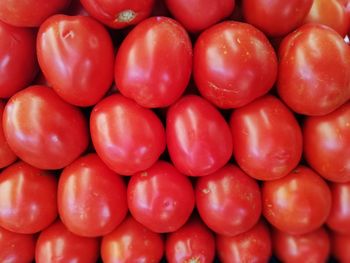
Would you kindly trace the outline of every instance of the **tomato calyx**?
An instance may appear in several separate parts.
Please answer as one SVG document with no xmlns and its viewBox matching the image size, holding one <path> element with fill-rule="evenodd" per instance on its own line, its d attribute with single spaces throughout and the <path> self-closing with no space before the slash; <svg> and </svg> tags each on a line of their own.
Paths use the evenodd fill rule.
<svg viewBox="0 0 350 263">
<path fill-rule="evenodd" d="M 135 18 L 137 15 L 137 13 L 135 11 L 128 9 L 117 14 L 116 19 L 115 21 L 117 22 L 128 23 L 135 19 Z"/>
</svg>

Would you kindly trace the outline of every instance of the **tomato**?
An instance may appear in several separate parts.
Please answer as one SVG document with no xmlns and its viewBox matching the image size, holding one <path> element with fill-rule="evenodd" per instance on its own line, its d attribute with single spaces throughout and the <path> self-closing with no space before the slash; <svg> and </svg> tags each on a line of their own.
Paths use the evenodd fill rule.
<svg viewBox="0 0 350 263">
<path fill-rule="evenodd" d="M 333 233 L 331 237 L 332 251 L 333 256 L 340 262 L 350 262 L 350 235 L 345 235 L 334 233 Z"/>
<path fill-rule="evenodd" d="M 120 95 L 111 95 L 97 104 L 92 111 L 90 118 L 90 123 L 91 137 L 97 153 L 106 164 L 113 170 L 122 175 L 129 175 L 146 169 L 154 164 L 165 149 L 166 143 L 164 128 L 159 118 L 151 110 L 143 108 L 131 100 Z"/>
<path fill-rule="evenodd" d="M 40 27 L 37 40 L 37 51 L 39 64 L 46 78 L 58 95 L 68 102 L 78 106 L 88 106 L 96 104 L 102 98 L 109 88 L 113 79 L 114 57 L 112 41 L 106 29 L 92 18 L 84 16 L 77 16 L 55 15 L 46 20 Z"/>
<path fill-rule="evenodd" d="M 110 27 L 118 29 L 123 28 L 130 25 L 135 25 L 149 16 L 152 10 L 154 4 L 154 0 L 120 0 L 116 1 L 104 0 L 81 0 L 81 2 L 88 12 L 95 18 Z"/>
<path fill-rule="evenodd" d="M 122 222 L 127 212 L 126 186 L 122 178 L 116 174 L 106 166 L 96 154 L 88 154 L 78 159 L 64 169 L 60 177 L 58 187 L 58 208 L 61 219 L 70 231 L 78 235 L 83 236 L 92 237 L 104 235 L 112 231 L 118 225 Z"/>
<path fill-rule="evenodd" d="M 231 163 L 218 171 L 206 176 L 198 178 L 195 188 L 196 202 L 197 208 L 200 216 L 206 225 L 218 234 L 232 236 L 237 235 L 246 231 L 253 227 L 259 219 L 261 212 L 261 199 L 259 187 L 256 181 L 250 177 L 237 167 Z"/>
<path fill-rule="evenodd" d="M 230 123 L 233 139 L 234 150 L 233 151 L 235 159 L 241 168 L 252 177 L 262 180 L 270 180 L 280 178 L 288 174 L 299 162 L 302 152 L 302 135 L 301 130 L 292 112 L 279 100 L 271 95 L 255 100 L 255 101 L 234 111 L 230 119 Z"/>
<path fill-rule="evenodd" d="M 298 113 L 308 115 L 324 115 L 333 111 L 347 101 L 350 97 L 350 49 L 341 36 L 333 30 L 326 26 L 317 24 L 308 24 L 302 26 L 288 36 L 282 41 L 279 52 L 279 71 L 277 85 L 279 95 L 292 110 Z"/>
<path fill-rule="evenodd" d="M 223 117 L 218 110 L 207 101 L 198 96 L 189 95 L 183 97 L 176 103 L 171 106 L 168 111 L 166 121 L 166 127 L 167 145 L 170 157 L 177 169 L 185 174 L 195 176 L 203 176 L 214 172 L 225 165 L 232 155 L 232 136 L 228 125 Z"/>
<path fill-rule="evenodd" d="M 255 226 L 246 232 L 232 237 L 228 236 L 218 235 L 216 237 L 216 244 L 218 256 L 223 263 L 231 263 L 248 262 L 261 263 L 268 262 L 271 255 L 271 239 L 269 230 L 267 226 L 260 220 Z"/>
<path fill-rule="evenodd" d="M 342 106 L 333 112 L 323 116 L 306 117 L 303 128 L 304 144 L 304 154 L 305 158 L 311 167 L 316 170 L 319 174 L 328 180 L 336 182 L 350 182 L 350 162 L 349 158 L 350 154 L 350 103 L 347 103 Z"/>
<path fill-rule="evenodd" d="M 188 35 L 182 26 L 172 19 L 165 17 L 153 17 L 143 21 L 134 28 L 126 37 L 123 41 L 117 53 L 115 64 L 115 78 L 116 86 L 123 95 L 134 100 L 140 105 L 153 108 L 169 106 L 179 98 L 184 91 L 190 79 L 192 63 L 192 46 Z"/>
<path fill-rule="evenodd" d="M 0 64 L 0 98 L 8 98 L 18 91 L 26 87 L 34 79 L 38 69 L 37 65 L 35 43 L 36 39 L 35 32 L 31 29 L 15 27 L 5 23 L 0 20 Z M 2 5 L 0 2 L 0 10 Z"/>
<path fill-rule="evenodd" d="M 33 167 L 21 161 L 10 166 L 3 170 L 0 176 L 0 226 L 6 229 L 17 233 L 28 234 L 35 233 L 45 228 L 53 222 L 57 215 L 56 193 L 57 191 L 57 182 L 55 177 L 47 172 Z"/>
<path fill-rule="evenodd" d="M 331 192 L 325 181 L 321 177 L 306 166 L 299 166 L 285 177 L 272 181 L 265 181 L 262 186 L 263 214 L 268 221 L 279 230 L 290 234 L 301 235 L 319 228 L 326 220 L 330 212 L 331 204 Z"/>
<path fill-rule="evenodd" d="M 129 215 L 115 230 L 103 237 L 101 247 L 101 254 L 103 262 L 108 263 L 119 262 L 117 263 L 138 262 L 160 262 L 163 255 L 163 246 L 164 248 L 163 240 L 160 234 L 151 231 L 139 223 Z"/>
<path fill-rule="evenodd" d="M 344 234 L 350 235 L 350 182 L 346 183 L 338 183 L 340 184 L 335 183 L 331 184 L 330 187 L 332 195 L 332 205 L 330 213 L 326 223 L 327 223 L 328 227 L 335 231 L 339 233 Z"/>
<path fill-rule="evenodd" d="M 190 216 L 195 204 L 193 188 L 189 179 L 174 168 L 171 164 L 164 161 L 159 161 L 154 165 L 145 171 L 137 173 L 131 177 L 128 185 L 127 194 L 129 210 L 133 217 L 139 222 L 151 230 L 158 233 L 171 232 L 178 230 L 182 226 L 183 226 Z"/>
<path fill-rule="evenodd" d="M 9 165 L 14 162 L 17 158 L 9 146 L 4 135 L 3 131 L 3 127 L 2 122 L 1 122 L 5 105 L 5 103 L 1 101 L 0 102 L 0 168 L 3 168 Z"/>
<path fill-rule="evenodd" d="M 5 108 L 3 118 L 3 127 L 5 136 L 10 147 L 15 153 L 19 157 L 26 162 L 36 167 L 43 169 L 59 169 L 64 167 L 70 163 L 80 155 L 86 148 L 88 144 L 88 132 L 86 120 L 83 115 L 78 109 L 62 100 L 55 93 L 52 89 L 44 86 L 31 86 L 15 94 L 8 102 Z"/>
<path fill-rule="evenodd" d="M 61 221 L 57 220 L 57 221 L 41 232 L 37 241 L 35 258 L 37 263 L 63 263 L 67 262 L 84 263 L 94 263 L 97 261 L 99 253 L 99 242 L 97 238 L 89 238 L 75 235 L 67 229 Z"/>
<path fill-rule="evenodd" d="M 54 14 L 59 12 L 69 5 L 71 0 L 49 0 L 51 1 L 43 0 L 29 0 L 21 1 L 5 0 L 1 0 L 0 5 L 0 20 L 12 25 L 20 27 L 36 27 L 40 25 L 45 19 Z"/>
<path fill-rule="evenodd" d="M 194 217 L 188 220 L 186 224 L 176 231 L 167 234 L 166 241 L 166 245 L 165 250 L 167 262 L 172 263 L 181 263 L 185 262 L 202 263 L 208 263 L 213 262 L 215 253 L 215 242 L 214 235 L 198 217 Z"/>
<path fill-rule="evenodd" d="M 295 29 L 302 24 L 303 20 L 307 15 L 312 5 L 313 0 L 286 0 L 288 1 L 274 0 L 269 1 L 263 0 L 243 0 L 243 13 L 245 18 L 248 23 L 255 26 L 264 32 L 268 35 L 273 36 L 283 36 Z"/>
<path fill-rule="evenodd" d="M 268 92 L 274 84 L 277 74 L 277 62 L 276 55 L 271 45 L 262 32 L 248 24 L 231 21 L 227 21 L 215 25 L 204 31 L 197 39 L 194 49 L 193 76 L 201 95 L 216 105 L 221 108 L 233 108 L 240 107 L 250 102 Z"/>
<path fill-rule="evenodd" d="M 165 0 L 166 4 L 168 8 L 172 14 L 188 31 L 195 32 L 201 31 L 207 28 L 223 19 L 227 17 L 232 13 L 235 6 L 235 0 L 221 0 L 217 1 L 205 0 Z"/>
</svg>

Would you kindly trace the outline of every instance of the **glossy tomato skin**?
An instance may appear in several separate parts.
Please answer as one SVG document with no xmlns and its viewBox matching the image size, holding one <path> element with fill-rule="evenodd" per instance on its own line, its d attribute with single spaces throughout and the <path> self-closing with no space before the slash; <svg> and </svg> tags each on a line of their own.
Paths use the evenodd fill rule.
<svg viewBox="0 0 350 263">
<path fill-rule="evenodd" d="M 209 230 L 205 224 L 197 217 L 192 217 L 186 224 L 176 231 L 167 234 L 166 241 L 165 250 L 167 262 L 172 263 L 192 262 L 209 263 L 213 262 L 215 254 L 215 241 L 213 233 Z"/>
<path fill-rule="evenodd" d="M 97 262 L 99 251 L 99 242 L 97 238 L 89 238 L 76 235 L 69 231 L 61 221 L 58 220 L 41 232 L 37 240 L 35 258 L 37 263 L 67 263 L 65 262 L 74 263 L 93 263 Z"/>
<path fill-rule="evenodd" d="M 342 234 L 350 235 L 350 182 L 346 183 L 334 183 L 330 185 L 332 196 L 332 205 L 330 213 L 326 223 L 330 229 L 339 233 Z"/>
<path fill-rule="evenodd" d="M 2 101 L 0 101 L 0 169 L 5 167 L 9 165 L 14 162 L 17 158 L 17 157 L 13 152 L 9 146 L 4 135 L 3 129 L 2 118 L 5 105 L 6 104 Z"/>
<path fill-rule="evenodd" d="M 81 111 L 73 106 L 67 103 L 57 96 L 53 90 L 44 86 L 31 86 L 15 94 L 7 103 L 4 111 L 3 122 L 4 133 L 10 147 L 15 153 L 19 157 L 26 162 L 41 169 L 59 169 L 64 167 L 77 158 L 86 148 L 88 144 L 88 131 L 86 121 Z"/>
<path fill-rule="evenodd" d="M 243 172 L 241 169 L 231 164 L 230 164 L 211 174 L 198 179 L 195 188 L 196 202 L 197 208 L 201 218 L 207 226 L 215 232 L 222 235 L 233 236 L 244 232 L 248 230 L 256 224 L 261 214 L 261 197 L 259 187 L 256 181 Z"/>
<path fill-rule="evenodd" d="M 34 258 L 35 244 L 35 239 L 33 235 L 27 234 L 20 234 L 12 232 L 0 227 L 0 262 L 23 263 L 32 262 Z"/>
<path fill-rule="evenodd" d="M 339 107 L 350 98 L 350 49 L 341 36 L 329 27 L 317 24 L 306 24 L 287 36 L 282 42 L 279 51 L 279 71 L 277 85 L 277 89 L 280 96 L 284 101 L 294 112 L 307 115 L 324 115 L 333 111 Z"/>
<path fill-rule="evenodd" d="M 113 170 L 122 175 L 130 175 L 148 168 L 154 164 L 165 149 L 166 143 L 164 127 L 159 118 L 150 110 L 142 107 L 130 99 L 118 94 L 109 96 L 97 104 L 92 111 L 90 118 L 90 123 L 91 137 L 97 153 L 104 162 Z"/>
<path fill-rule="evenodd" d="M 1 38 L 0 47 L 1 52 L 0 55 L 0 98 L 9 98 L 18 91 L 28 86 L 35 77 L 38 70 L 37 63 L 35 42 L 36 44 L 36 36 L 34 31 L 30 29 L 11 26 L 5 23 L 0 20 L 0 40 Z M 0 4 L 0 10 L 2 5 Z"/>
<path fill-rule="evenodd" d="M 19 161 L 3 170 L 0 177 L 0 191 L 1 195 L 0 202 L 0 226 L 6 229 L 17 233 L 28 234 L 35 233 L 45 228 L 53 222 L 57 215 L 57 206 L 56 202 L 57 190 L 57 181 L 55 177 L 47 172 L 33 167 L 21 161 Z"/>
<path fill-rule="evenodd" d="M 161 235 L 153 232 L 136 221 L 132 216 L 128 216 L 121 224 L 110 233 L 103 237 L 101 245 L 101 254 L 103 262 L 107 263 L 120 262 L 118 263 L 137 262 L 160 262 L 163 255 L 164 245 L 163 239 Z"/>
<path fill-rule="evenodd" d="M 350 235 L 344 235 L 336 233 L 333 232 L 331 236 L 331 245 L 332 254 L 338 261 L 339 262 L 350 262 Z"/>
<path fill-rule="evenodd" d="M 235 0 L 222 0 L 218 1 L 204 0 L 165 0 L 166 4 L 168 8 L 174 17 L 189 31 L 194 32 L 198 32 L 203 30 L 211 26 L 230 15 L 233 11 L 235 6 Z"/>
<path fill-rule="evenodd" d="M 200 35 L 195 44 L 194 51 L 194 59 L 193 76 L 201 95 L 216 105 L 221 108 L 235 108 L 240 107 L 250 102 L 268 92 L 272 87 L 276 79 L 277 73 L 277 61 L 275 52 L 268 40 L 261 31 L 246 23 L 227 21 L 215 25 L 206 30 Z"/>
<path fill-rule="evenodd" d="M 222 115 L 214 106 L 204 99 L 198 96 L 192 95 L 182 97 L 176 104 L 174 104 L 170 107 L 167 114 L 166 125 L 167 147 L 172 161 L 179 171 L 185 174 L 193 176 L 203 176 L 214 172 L 225 165 L 232 155 L 232 137 L 229 126 Z"/>
<path fill-rule="evenodd" d="M 134 28 L 126 37 L 123 41 L 117 53 L 115 64 L 115 78 L 116 86 L 123 95 L 134 100 L 140 105 L 153 108 L 168 106 L 177 100 L 184 91 L 190 79 L 192 64 L 192 46 L 188 35 L 184 28 L 177 22 L 171 18 L 163 17 L 153 17 L 143 21 Z"/>
<path fill-rule="evenodd" d="M 276 230 L 273 231 L 272 236 L 273 249 L 274 253 L 281 261 L 281 262 L 292 263 L 307 262 L 326 262 L 330 254 L 330 239 L 328 234 L 324 228 L 320 228 L 316 230 L 302 235 L 292 235 Z"/>
<path fill-rule="evenodd" d="M 154 0 L 119 0 L 115 1 L 103 0 L 81 0 L 82 4 L 91 15 L 98 20 L 112 28 L 118 29 L 126 27 L 131 25 L 135 25 L 149 16 L 151 12 L 154 5 Z"/>
<path fill-rule="evenodd" d="M 326 220 L 329 214 L 331 206 L 331 193 L 329 188 L 325 181 L 317 174 L 309 168 L 305 166 L 297 166 L 291 173 L 284 177 L 273 181 L 265 181 L 262 186 L 263 214 L 270 224 L 282 231 L 291 234 L 304 234 L 312 231 L 320 227 Z"/>
<path fill-rule="evenodd" d="M 112 84 L 114 64 L 114 54 L 112 41 L 106 29 L 99 23 L 90 17 L 84 16 L 77 16 L 55 15 L 46 20 L 40 27 L 37 40 L 37 51 L 39 64 L 44 74 L 58 95 L 71 104 L 79 106 L 90 106 L 96 104 L 104 95 Z"/>
<path fill-rule="evenodd" d="M 243 11 L 244 17 L 248 23 L 255 26 L 270 36 L 283 36 L 295 29 L 302 24 L 303 20 L 308 13 L 312 5 L 313 0 L 290 0 L 286 1 L 274 0 L 270 1 L 260 0 L 243 0 Z"/>
<path fill-rule="evenodd" d="M 58 208 L 61 219 L 70 231 L 80 236 L 93 237 L 105 235 L 113 230 L 118 225 L 122 222 L 127 213 L 126 186 L 122 178 L 106 166 L 96 154 L 88 154 L 78 159 L 64 169 L 60 177 L 58 187 Z"/>
<path fill-rule="evenodd" d="M 6 0 L 2 0 L 0 4 L 0 20 L 17 27 L 38 27 L 47 18 L 61 11 L 69 5 L 71 0 L 49 0 L 51 1 L 43 0 L 32 0 L 20 1 Z"/>
<path fill-rule="evenodd" d="M 216 245 L 218 256 L 222 263 L 235 263 L 246 262 L 263 263 L 268 262 L 270 258 L 272 253 L 272 249 L 270 233 L 268 228 L 264 222 L 259 221 L 254 227 L 247 231 L 238 235 L 230 237 L 231 236 L 216 235 Z"/>
<path fill-rule="evenodd" d="M 255 101 L 234 111 L 231 116 L 230 123 L 233 140 L 234 149 L 233 151 L 235 159 L 241 168 L 253 178 L 261 180 L 271 180 L 280 178 L 288 174 L 292 169 L 296 167 L 301 157 L 302 151 L 302 133 L 299 125 L 292 112 L 278 99 L 272 96 L 266 96 Z"/>
<path fill-rule="evenodd" d="M 186 176 L 182 174 L 171 164 L 164 161 L 159 161 L 150 168 L 142 172 L 137 173 L 131 177 L 128 185 L 127 194 L 129 211 L 136 220 L 151 230 L 158 233 L 172 232 L 177 230 L 184 225 L 190 216 L 195 204 L 194 192 L 190 180 Z"/>
<path fill-rule="evenodd" d="M 304 154 L 305 158 L 311 167 L 316 170 L 319 174 L 328 180 L 335 182 L 350 182 L 350 162 L 349 158 L 350 154 L 350 103 L 346 103 L 335 111 L 323 116 L 315 116 L 306 118 L 303 127 L 304 149 Z"/>
</svg>

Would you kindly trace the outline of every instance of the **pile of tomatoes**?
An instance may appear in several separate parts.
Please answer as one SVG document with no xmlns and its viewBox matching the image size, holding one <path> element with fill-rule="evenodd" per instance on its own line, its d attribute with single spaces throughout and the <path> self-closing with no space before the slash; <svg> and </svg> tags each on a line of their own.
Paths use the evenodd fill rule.
<svg viewBox="0 0 350 263">
<path fill-rule="evenodd" d="M 350 0 L 344 0 L 118 0 L 0 0 L 0 175 L 0 262 L 98 262 L 214 262 L 269 262 L 271 258 L 285 262 L 325 262 L 331 258 L 350 263 L 350 50 L 347 35 L 350 30 Z"/>
</svg>

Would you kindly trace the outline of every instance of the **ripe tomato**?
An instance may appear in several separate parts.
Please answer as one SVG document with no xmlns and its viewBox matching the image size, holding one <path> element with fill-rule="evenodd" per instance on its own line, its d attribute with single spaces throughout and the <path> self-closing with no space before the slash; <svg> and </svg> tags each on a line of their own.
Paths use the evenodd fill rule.
<svg viewBox="0 0 350 263">
<path fill-rule="evenodd" d="M 189 179 L 184 175 L 180 173 L 169 163 L 163 161 L 159 161 L 149 169 L 132 176 L 129 182 L 127 193 L 129 210 L 133 217 L 139 222 L 151 230 L 158 233 L 171 232 L 175 231 L 185 224 L 190 216 L 195 204 L 193 188 Z"/>
<path fill-rule="evenodd" d="M 350 235 L 345 235 L 334 233 L 331 236 L 332 253 L 334 257 L 339 261 L 337 262 L 342 262 L 347 263 L 345 262 L 350 262 Z"/>
<path fill-rule="evenodd" d="M 58 208 L 61 219 L 70 231 L 78 235 L 83 236 L 91 237 L 104 235 L 112 231 L 116 226 L 120 224 L 126 215 L 127 211 L 126 186 L 122 178 L 106 166 L 96 154 L 88 154 L 78 159 L 64 169 L 60 177 L 58 187 Z"/>
<path fill-rule="evenodd" d="M 92 111 L 90 118 L 90 123 L 91 137 L 97 153 L 106 164 L 113 170 L 122 175 L 129 175 L 146 169 L 154 164 L 165 149 L 166 143 L 164 128 L 159 118 L 151 110 L 143 108 L 131 100 L 120 95 L 111 95 L 97 104 Z"/>
<path fill-rule="evenodd" d="M 268 1 L 264 0 L 243 0 L 243 11 L 244 17 L 247 22 L 255 26 L 264 32 L 268 35 L 273 36 L 283 36 L 295 29 L 302 24 L 303 20 L 308 13 L 312 5 L 313 0 L 272 0 Z"/>
<path fill-rule="evenodd" d="M 45 19 L 54 14 L 59 12 L 69 5 L 71 0 L 49 0 L 51 1 L 43 0 L 29 0 L 21 1 L 5 0 L 1 0 L 0 5 L 0 20 L 12 25 L 20 27 L 36 27 L 40 25 Z"/>
<path fill-rule="evenodd" d="M 271 255 L 271 239 L 269 230 L 267 226 L 260 220 L 255 226 L 246 232 L 232 237 L 228 236 L 218 235 L 216 237 L 216 244 L 218 256 L 223 263 L 233 263 L 246 262 L 263 263 L 268 262 Z"/>
<path fill-rule="evenodd" d="M 217 106 L 223 108 L 233 108 L 240 107 L 246 104 L 268 92 L 275 82 L 277 74 L 277 62 L 276 55 L 271 45 L 262 32 L 248 24 L 231 21 L 227 21 L 215 25 L 203 32 L 199 37 L 196 42 L 194 50 L 194 59 L 193 76 L 199 90 L 202 95 Z"/>
<path fill-rule="evenodd" d="M 166 241 L 166 245 L 165 250 L 167 262 L 172 263 L 194 262 L 195 263 L 209 263 L 213 262 L 215 253 L 215 242 L 214 235 L 198 217 L 194 217 L 188 220 L 186 224 L 176 231 L 167 234 Z"/>
<path fill-rule="evenodd" d="M 192 48 L 190 39 L 183 27 L 174 20 L 166 17 L 152 17 L 138 24 L 126 37 L 123 41 L 117 53 L 115 64 L 115 78 L 116 86 L 124 96 L 131 98 L 141 105 L 147 107 L 163 107 L 168 106 L 177 100 L 184 91 L 190 79 L 192 64 Z"/>
<path fill-rule="evenodd" d="M 101 247 L 101 255 L 104 263 L 112 263 L 116 262 L 120 263 L 135 262 L 160 262 L 163 255 L 164 246 L 162 236 L 159 234 L 151 231 L 138 222 L 133 217 L 129 216 L 114 230 L 103 237 Z"/>
<path fill-rule="evenodd" d="M 9 146 L 4 135 L 3 131 L 2 118 L 5 105 L 5 103 L 1 101 L 0 102 L 0 169 L 5 167 L 9 165 L 14 162 L 17 158 Z"/>
<path fill-rule="evenodd" d="M 291 234 L 304 234 L 312 231 L 320 227 L 326 220 L 329 214 L 331 206 L 331 195 L 330 190 L 325 181 L 317 174 L 310 169 L 304 166 L 299 166 L 285 177 L 272 181 L 265 181 L 262 187 L 263 213 L 266 219 L 275 227 L 284 232 Z"/>
<path fill-rule="evenodd" d="M 82 113 L 75 107 L 65 102 L 59 97 L 55 93 L 52 89 L 44 86 L 31 86 L 15 94 L 8 102 L 4 110 L 3 123 L 4 134 L 10 147 L 15 153 L 19 157 L 26 162 L 36 167 L 43 169 L 59 169 L 64 167 L 70 163 L 80 155 L 86 148 L 88 144 L 88 131 L 86 121 Z"/>
<path fill-rule="evenodd" d="M 81 2 L 87 11 L 95 18 L 110 27 L 118 29 L 123 28 L 130 25 L 135 25 L 149 16 L 152 10 L 154 4 L 154 0 L 120 0 L 116 1 L 104 0 L 81 0 Z"/>
<path fill-rule="evenodd" d="M 350 182 L 350 162 L 349 158 L 350 154 L 350 103 L 347 103 L 342 106 L 333 112 L 323 116 L 306 117 L 303 128 L 304 146 L 304 154 L 305 158 L 311 167 L 316 170 L 319 174 L 328 180 L 336 182 Z"/>
<path fill-rule="evenodd" d="M 196 201 L 197 208 L 200 216 L 206 225 L 218 234 L 232 236 L 245 232 L 255 225 L 259 218 L 261 213 L 261 199 L 259 187 L 256 181 L 247 175 L 236 166 L 229 164 L 215 173 L 202 177 L 198 178 L 197 183 L 195 187 Z"/>
<path fill-rule="evenodd" d="M 45 228 L 53 222 L 57 215 L 56 193 L 57 191 L 57 182 L 54 176 L 42 170 L 40 170 L 20 161 L 3 170 L 0 177 L 0 226 L 6 229 L 17 233 L 30 234 L 35 233 Z"/>
<path fill-rule="evenodd" d="M 167 114 L 166 124 L 167 145 L 171 160 L 179 171 L 185 174 L 195 176 L 203 176 L 214 172 L 225 165 L 232 155 L 232 136 L 228 125 L 223 117 L 217 109 L 207 101 L 199 96 L 189 95 L 182 98 L 176 103 L 171 106 Z"/>
<path fill-rule="evenodd" d="M 96 104 L 102 98 L 109 88 L 113 79 L 114 57 L 112 41 L 106 29 L 100 24 L 91 18 L 84 16 L 77 16 L 55 15 L 46 20 L 40 27 L 37 40 L 37 51 L 39 64 L 45 76 L 52 86 L 56 93 L 69 103 L 79 106 L 88 106 Z"/>
<path fill-rule="evenodd" d="M 9 98 L 18 91 L 26 87 L 34 79 L 38 69 L 37 65 L 35 43 L 36 39 L 35 32 L 30 29 L 15 27 L 5 23 L 0 20 L 0 64 L 0 98 Z M 1 9 L 2 1 L 0 4 L 0 11 Z"/>
<path fill-rule="evenodd" d="M 350 49 L 341 36 L 329 27 L 317 24 L 308 24 L 302 26 L 282 40 L 279 52 L 279 70 L 277 86 L 279 95 L 292 110 L 298 113 L 309 115 L 324 115 L 331 112 L 336 109 L 344 103 L 350 98 Z"/>
<path fill-rule="evenodd" d="M 302 135 L 300 127 L 293 114 L 281 101 L 274 97 L 270 96 L 266 96 L 255 101 L 234 111 L 231 117 L 230 122 L 233 139 L 234 150 L 233 151 L 235 159 L 241 168 L 252 177 L 261 180 L 270 180 L 280 178 L 288 174 L 292 169 L 296 167 L 301 157 L 302 151 Z"/>
<path fill-rule="evenodd" d="M 188 31 L 195 32 L 201 31 L 207 28 L 225 18 L 231 14 L 235 6 L 235 0 L 221 0 L 217 1 L 207 0 L 165 0 L 166 4 L 168 8 L 172 14 Z"/>
<path fill-rule="evenodd" d="M 67 229 L 61 221 L 57 220 L 57 221 L 41 232 L 37 241 L 35 257 L 37 263 L 63 263 L 67 262 L 84 263 L 94 263 L 97 261 L 99 253 L 99 242 L 97 238 L 88 238 L 75 235 Z"/>
</svg>

